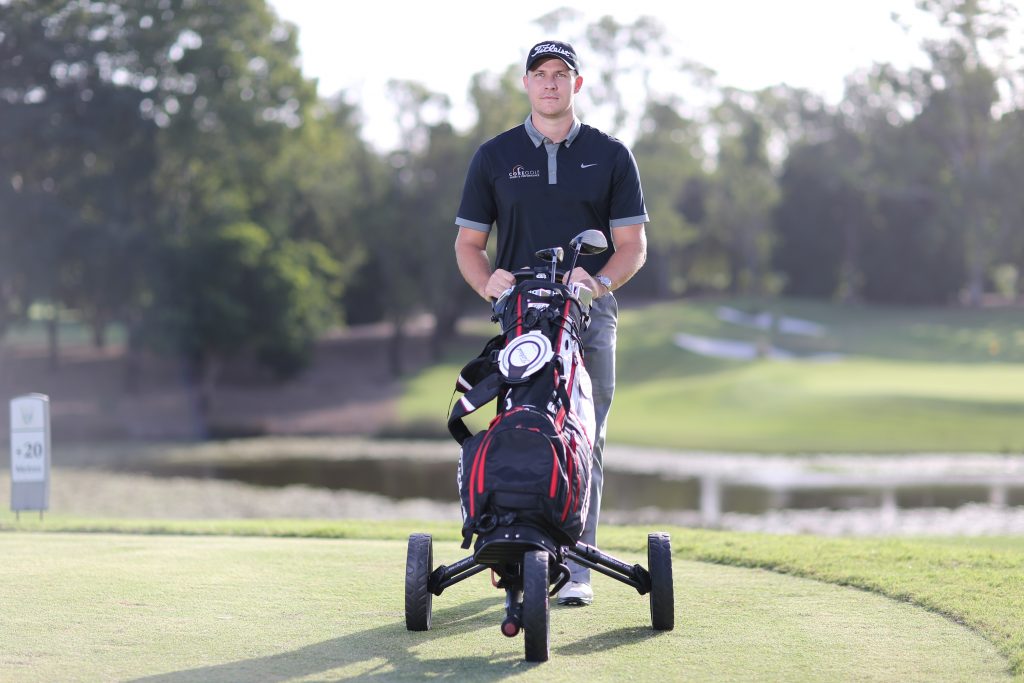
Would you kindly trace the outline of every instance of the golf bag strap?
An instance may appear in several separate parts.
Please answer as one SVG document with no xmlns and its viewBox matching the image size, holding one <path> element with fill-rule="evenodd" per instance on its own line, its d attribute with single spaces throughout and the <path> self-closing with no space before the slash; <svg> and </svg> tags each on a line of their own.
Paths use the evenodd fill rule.
<svg viewBox="0 0 1024 683">
<path fill-rule="evenodd" d="M 565 411 L 568 411 L 572 409 L 572 403 L 567 390 L 563 382 L 557 382 L 556 391 L 562 406 Z"/>
<path fill-rule="evenodd" d="M 462 419 L 497 397 L 504 383 L 504 378 L 500 372 L 495 371 L 479 381 L 454 404 L 448 422 L 448 428 L 450 433 L 460 445 L 472 435 Z"/>
<path fill-rule="evenodd" d="M 480 354 L 465 365 L 456 381 L 455 390 L 462 393 L 468 392 L 483 379 L 495 371 L 497 362 L 498 353 L 505 343 L 505 335 L 498 335 L 488 340 Z"/>
</svg>

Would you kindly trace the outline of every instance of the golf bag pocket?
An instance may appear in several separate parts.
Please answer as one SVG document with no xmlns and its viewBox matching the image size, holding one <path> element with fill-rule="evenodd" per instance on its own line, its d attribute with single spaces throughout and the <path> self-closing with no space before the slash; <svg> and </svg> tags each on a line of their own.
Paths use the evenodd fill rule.
<svg viewBox="0 0 1024 683">
<path fill-rule="evenodd" d="M 591 446 L 568 422 L 560 429 L 548 414 L 524 405 L 499 413 L 487 428 L 463 442 L 458 475 L 463 521 L 463 548 L 469 548 L 474 534 L 484 534 L 499 526 L 526 524 L 540 529 L 562 545 L 574 545 L 582 533 L 588 511 L 591 462 Z"/>
</svg>

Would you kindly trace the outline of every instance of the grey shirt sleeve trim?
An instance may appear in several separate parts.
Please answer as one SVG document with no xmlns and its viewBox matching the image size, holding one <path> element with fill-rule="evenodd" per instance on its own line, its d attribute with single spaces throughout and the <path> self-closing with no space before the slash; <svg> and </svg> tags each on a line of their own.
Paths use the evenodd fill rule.
<svg viewBox="0 0 1024 683">
<path fill-rule="evenodd" d="M 469 220 L 461 217 L 456 217 L 455 224 L 459 226 L 487 233 L 490 233 L 491 225 Z"/>
<path fill-rule="evenodd" d="M 610 228 L 614 228 L 635 225 L 649 222 L 649 218 L 647 214 L 625 218 L 614 219 L 610 220 L 609 224 Z"/>
</svg>

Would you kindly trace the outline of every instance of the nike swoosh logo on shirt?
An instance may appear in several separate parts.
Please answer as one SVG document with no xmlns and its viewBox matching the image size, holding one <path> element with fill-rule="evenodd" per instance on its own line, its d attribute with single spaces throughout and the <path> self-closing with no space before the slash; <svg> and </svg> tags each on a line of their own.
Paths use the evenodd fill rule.
<svg viewBox="0 0 1024 683">
<path fill-rule="evenodd" d="M 597 163 L 585 164 L 581 163 L 580 168 L 583 169 L 598 165 Z"/>
</svg>

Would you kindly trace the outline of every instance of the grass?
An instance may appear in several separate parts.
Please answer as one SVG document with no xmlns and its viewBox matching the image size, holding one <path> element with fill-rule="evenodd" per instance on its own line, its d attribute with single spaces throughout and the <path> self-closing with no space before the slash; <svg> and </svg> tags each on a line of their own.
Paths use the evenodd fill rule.
<svg viewBox="0 0 1024 683">
<path fill-rule="evenodd" d="M 586 610 L 552 610 L 552 662 L 537 667 L 522 662 L 522 642 L 498 635 L 501 597 L 481 575 L 449 589 L 434 601 L 434 629 L 427 633 L 407 633 L 402 622 L 402 571 L 407 533 L 427 530 L 435 536 L 435 564 L 462 558 L 455 524 L 336 522 L 144 522 L 50 518 L 0 526 L 0 551 L 5 557 L 0 602 L 5 605 L 4 629 L 0 630 L 0 671 L 4 680 L 106 680 L 147 677 L 153 681 L 407 679 L 446 677 L 456 680 L 686 679 L 691 680 L 990 680 L 1021 679 L 1024 539 L 900 541 L 818 539 L 674 530 L 677 629 L 660 635 L 650 631 L 645 598 L 613 581 L 598 579 L 599 602 Z M 643 561 L 644 529 L 605 526 L 601 545 L 627 561 Z"/>
<path fill-rule="evenodd" d="M 1024 537 L 966 539 L 962 538 L 904 539 L 828 539 L 806 536 L 788 537 L 690 530 L 680 535 L 676 545 L 679 555 L 697 560 L 747 567 L 757 567 L 846 586 L 852 586 L 918 605 L 945 616 L 978 632 L 995 645 L 1010 661 L 1012 670 L 1018 679 L 1024 679 L 1024 634 L 1020 627 L 1024 613 Z"/>
<path fill-rule="evenodd" d="M 48 340 L 47 322 L 35 319 L 26 323 L 22 323 L 12 326 L 2 340 L 6 345 L 21 347 L 45 348 Z M 58 339 L 62 347 L 87 346 L 93 344 L 93 332 L 89 327 L 76 320 L 67 312 L 62 312 L 58 325 Z M 127 339 L 127 332 L 122 324 L 109 324 L 106 329 L 106 342 L 112 345 L 123 345 Z"/>
<path fill-rule="evenodd" d="M 1024 409 L 1024 331 L 1020 328 L 1018 311 L 947 309 L 852 308 L 798 301 L 778 301 L 762 306 L 778 313 L 816 321 L 826 326 L 827 334 L 819 338 L 778 335 L 775 344 L 805 356 L 822 353 L 842 354 L 842 359 L 831 362 L 762 360 L 734 361 L 701 357 L 676 347 L 672 339 L 678 332 L 756 342 L 765 333 L 720 321 L 715 314 L 720 302 L 684 301 L 624 310 L 620 317 L 617 390 L 610 420 L 610 438 L 616 442 L 681 449 L 764 452 L 978 452 L 1017 453 L 1024 451 L 1024 423 L 1018 418 Z M 471 354 L 459 349 L 447 362 L 429 368 L 410 380 L 399 409 L 403 420 L 411 424 L 442 424 L 456 375 Z M 755 301 L 731 301 L 731 305 L 753 311 L 763 308 Z M 473 423 L 480 429 L 486 419 Z"/>
<path fill-rule="evenodd" d="M 456 524 L 296 520 L 197 521 L 91 519 L 51 515 L 41 522 L 28 515 L 19 523 L 0 520 L 0 603 L 5 609 L 0 637 L 0 680 L 106 680 L 152 676 L 156 681 L 450 677 L 457 680 L 540 677 L 546 680 L 683 677 L 696 680 L 997 680 L 1007 673 L 1024 681 L 1024 538 L 962 539 L 832 539 L 671 529 L 676 556 L 679 628 L 669 635 L 651 635 L 642 598 L 600 579 L 601 603 L 593 610 L 555 613 L 553 636 L 555 662 L 540 669 L 522 664 L 520 643 L 497 635 L 499 601 L 483 579 L 450 589 L 434 603 L 437 628 L 429 634 L 407 634 L 401 625 L 400 574 L 408 532 L 431 531 L 438 543 L 434 562 L 458 559 Z M 620 323 L 619 386 L 610 426 L 613 440 L 678 448 L 778 452 L 1023 451 L 1024 443 L 1024 335 L 1015 312 L 852 308 L 787 301 L 772 303 L 780 312 L 825 323 L 829 334 L 819 339 L 781 337 L 776 343 L 802 353 L 830 352 L 848 355 L 837 363 L 711 360 L 690 354 L 671 344 L 676 332 L 752 340 L 760 333 L 719 322 L 715 302 L 684 302 L 624 310 Z M 400 409 L 407 423 L 442 424 L 457 369 L 479 350 L 465 347 L 413 379 Z M 644 529 L 602 527 L 602 547 L 627 559 L 643 562 Z M 730 302 L 754 311 L 756 302 Z"/>
</svg>

